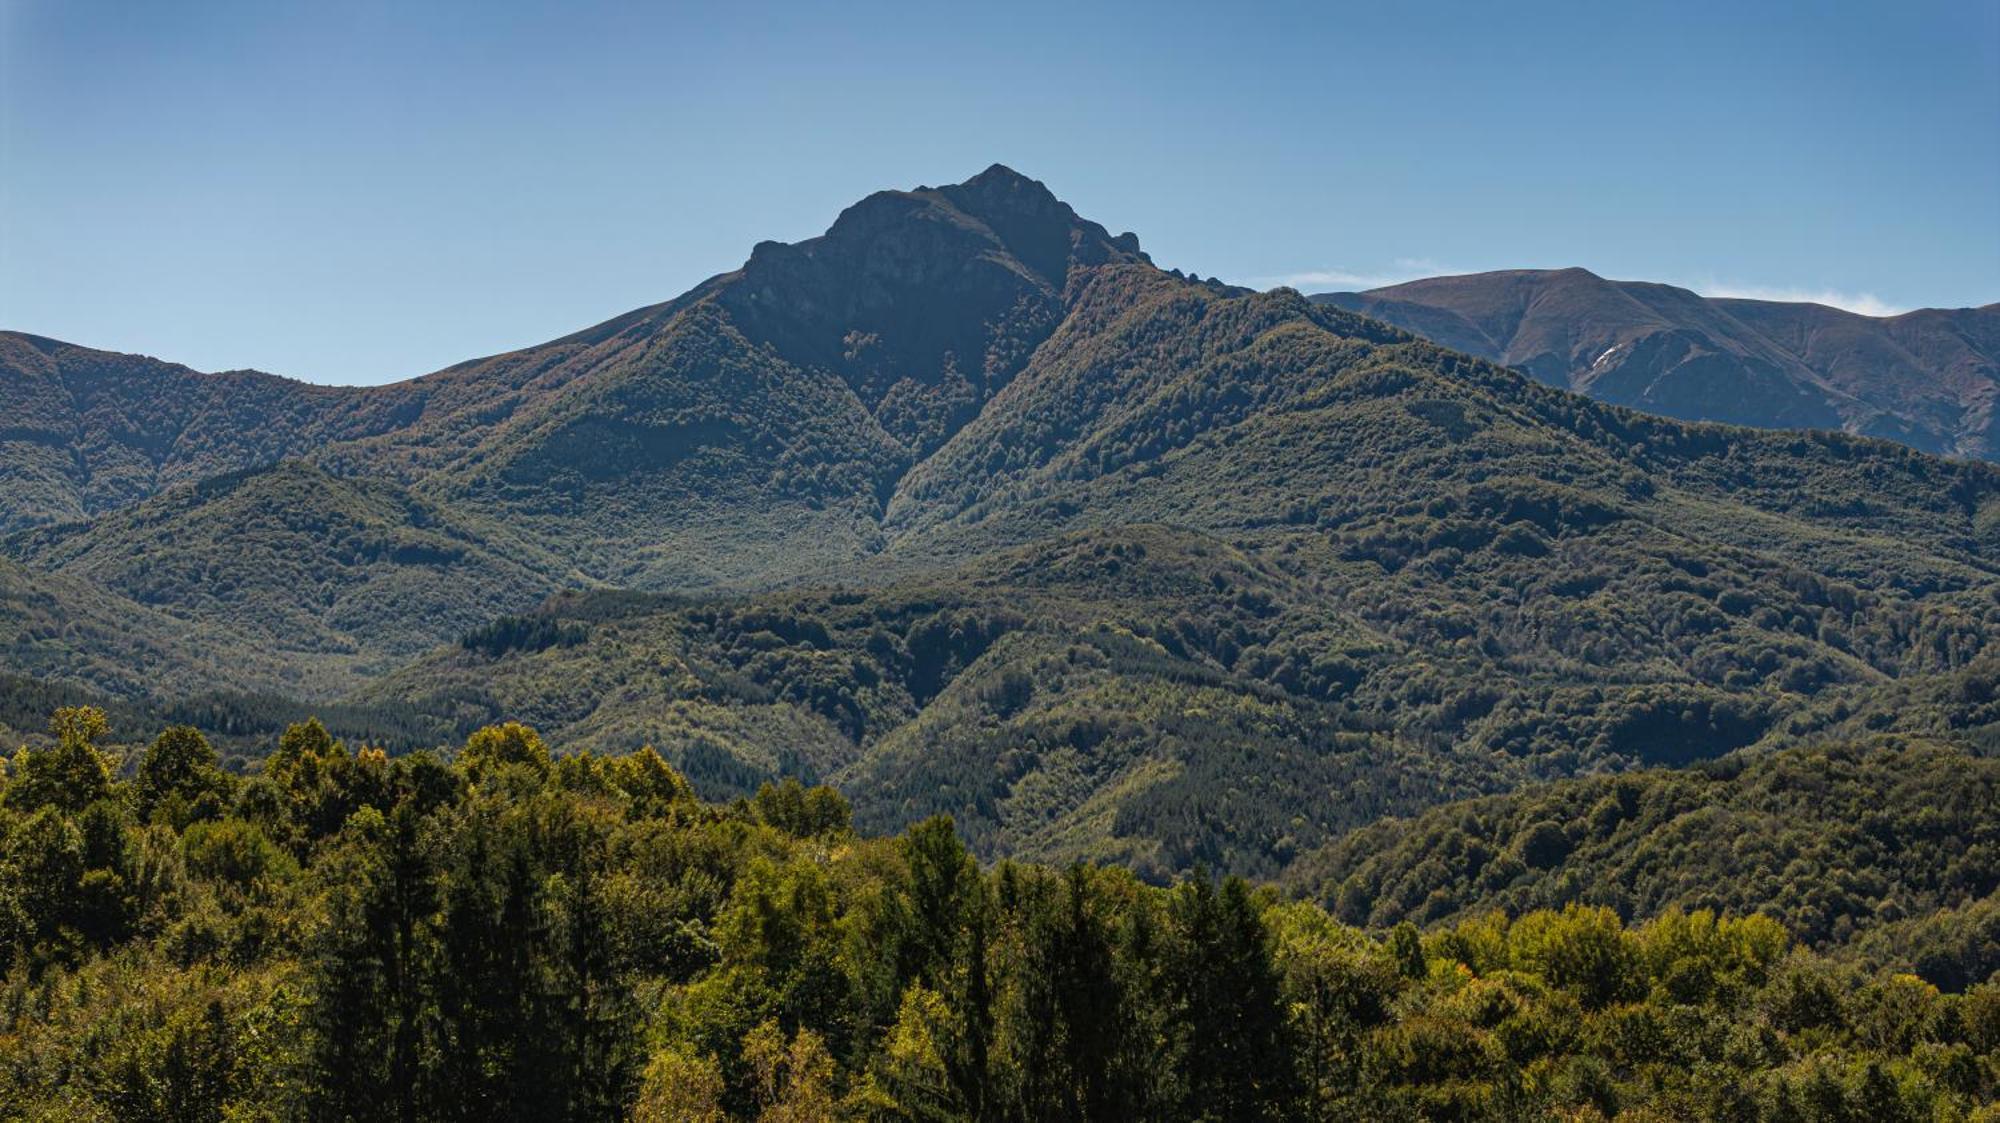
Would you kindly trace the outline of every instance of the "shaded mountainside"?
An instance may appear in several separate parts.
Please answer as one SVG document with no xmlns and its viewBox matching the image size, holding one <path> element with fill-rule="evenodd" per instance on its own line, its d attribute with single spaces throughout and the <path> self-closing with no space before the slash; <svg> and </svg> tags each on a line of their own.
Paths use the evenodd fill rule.
<svg viewBox="0 0 2000 1123">
<path fill-rule="evenodd" d="M 1935 942 L 1906 922 L 1947 912 L 1935 926 L 1984 925 L 1967 961 L 1947 969 L 1934 963 L 1925 975 L 1952 986 L 1983 980 L 2000 968 L 2000 817 L 2000 761 L 1922 740 L 1845 745 L 1744 756 L 1697 768 L 1563 781 L 1437 808 L 1412 820 L 1379 822 L 1297 862 L 1289 878 L 1348 922 L 1385 926 L 1407 918 L 1423 925 L 1448 924 L 1497 908 L 1510 913 L 1580 904 L 1608 906 L 1633 922 L 1676 909 L 1769 914 L 1813 945 L 1845 944 L 1871 929 L 1893 929 L 1874 937 L 1882 944 Z"/>
<path fill-rule="evenodd" d="M 1890 317 L 1870 317 L 1816 304 L 1710 298 L 1664 284 L 1611 281 L 1576 268 L 1559 270 L 1517 270 L 1425 279 L 1359 293 L 1328 293 L 1312 298 L 1385 320 L 1449 347 L 1525 371 L 1545 382 L 1607 401 L 1685 419 L 1722 421 L 1768 428 L 1836 428 L 1896 440 L 1929 452 L 1990 458 L 2000 456 L 1992 409 L 2000 387 L 2000 305 L 1954 310 L 1926 309 Z"/>
<path fill-rule="evenodd" d="M 1692 762 L 1846 721 L 1879 689 L 1917 689 L 1975 666 L 2000 630 L 2000 469 L 1838 433 L 1764 431 L 1659 418 L 1575 395 L 1288 290 L 1254 293 L 1165 271 L 1033 182 L 997 166 L 960 186 L 876 194 L 844 212 L 823 238 L 757 247 L 746 264 L 677 298 L 547 344 L 356 395 L 326 415 L 349 427 L 300 458 L 169 489 L 85 521 L 17 529 L 7 549 L 38 572 L 223 636 L 201 651 L 261 688 L 348 698 L 405 735 L 448 742 L 491 720 L 526 719 L 575 746 L 623 752 L 651 742 L 707 792 L 746 792 L 783 773 L 833 780 L 853 793 L 861 822 L 887 830 L 947 810 L 984 853 L 1119 860 L 1157 877 L 1198 866 L 1265 873 L 1379 815 L 1582 772 Z M 37 657 L 68 680 L 122 691 L 91 633 L 42 635 Z M 140 678 L 175 655 L 136 652 Z"/>
</svg>

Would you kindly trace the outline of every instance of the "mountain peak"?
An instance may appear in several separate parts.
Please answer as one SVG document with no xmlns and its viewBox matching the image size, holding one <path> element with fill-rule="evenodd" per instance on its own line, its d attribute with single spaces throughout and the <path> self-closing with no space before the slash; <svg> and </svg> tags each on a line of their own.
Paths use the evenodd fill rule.
<svg viewBox="0 0 2000 1123">
<path fill-rule="evenodd" d="M 1071 270 L 1111 264 L 1149 263 L 1132 234 L 1116 235 L 1079 215 L 1038 181 L 997 163 L 960 184 L 876 192 L 843 210 L 823 236 L 795 243 L 759 242 L 740 274 L 726 281 L 717 297 L 749 339 L 773 345 L 794 363 L 837 373 L 893 436 L 918 454 L 933 447 L 1009 380 L 1060 318 Z"/>
<path fill-rule="evenodd" d="M 969 188 L 985 189 L 997 186 L 1010 190 L 1035 190 L 1054 196 L 1041 181 L 1029 177 L 1004 164 L 995 162 L 959 186 Z"/>
<path fill-rule="evenodd" d="M 1031 217 L 1066 226 L 1083 223 L 1075 211 L 1057 197 L 1044 183 L 997 163 L 962 183 L 937 189 L 936 193 L 960 209 L 981 216 L 1008 216 Z"/>
</svg>

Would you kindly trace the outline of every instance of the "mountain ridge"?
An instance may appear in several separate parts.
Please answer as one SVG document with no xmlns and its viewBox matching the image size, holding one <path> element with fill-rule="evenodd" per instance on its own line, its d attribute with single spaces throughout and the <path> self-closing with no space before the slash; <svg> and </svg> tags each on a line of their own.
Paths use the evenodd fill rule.
<svg viewBox="0 0 2000 1123">
<path fill-rule="evenodd" d="M 1930 452 L 1991 458 L 1999 454 L 1991 403 L 2000 395 L 2000 304 L 1960 309 L 1923 309 L 1877 318 L 1817 304 L 1709 297 L 1654 282 L 1614 281 L 1575 267 L 1550 270 L 1509 270 L 1421 279 L 1362 292 L 1322 293 L 1312 299 L 1372 315 L 1459 350 L 1526 371 L 1542 381 L 1598 398 L 1688 420 L 1716 420 L 1769 428 L 1835 428 L 1898 441 Z"/>
<path fill-rule="evenodd" d="M 1165 270 L 1022 175 L 993 168 L 963 185 L 871 194 L 803 243 L 760 243 L 740 269 L 561 339 L 298 409 L 267 446 L 304 452 L 141 495 L 171 474 L 266 453 L 266 444 L 184 441 L 185 432 L 231 435 L 208 388 L 150 414 L 116 395 L 73 417 L 55 410 L 11 461 L 25 476 L 79 431 L 103 464 L 137 463 L 121 493 L 80 471 L 19 495 L 5 548 L 73 593 L 226 629 L 251 686 L 336 699 L 424 741 L 451 742 L 490 720 L 526 719 L 577 746 L 622 752 L 648 743 L 712 791 L 739 795 L 787 774 L 847 783 L 861 820 L 882 829 L 949 812 L 985 854 L 1116 860 L 1163 879 L 1196 866 L 1270 874 L 1368 817 L 1581 773 L 1690 763 L 1841 721 L 1819 699 L 1934 694 L 2000 639 L 2000 467 L 1837 432 L 1683 422 L 1584 397 L 1289 289 L 1254 292 Z M 102 667 L 37 631 L 41 666 Z M 5 390 L 54 394 L 48 373 Z M 65 358 L 82 378 L 105 359 Z M 145 377 L 112 365 L 114 389 Z"/>
</svg>

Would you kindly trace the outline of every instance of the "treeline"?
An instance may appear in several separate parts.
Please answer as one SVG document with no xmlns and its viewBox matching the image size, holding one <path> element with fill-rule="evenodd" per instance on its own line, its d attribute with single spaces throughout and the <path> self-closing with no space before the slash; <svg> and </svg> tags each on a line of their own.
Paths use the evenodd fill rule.
<svg viewBox="0 0 2000 1123">
<path fill-rule="evenodd" d="M 1867 944 L 1884 958 L 1915 966 L 1934 984 L 1958 989 L 2000 969 L 2000 761 L 1945 744 L 1877 738 L 1868 742 L 1731 757 L 1690 768 L 1555 782 L 1436 808 L 1408 821 L 1385 821 L 1351 833 L 1300 861 L 1286 876 L 1348 923 L 1379 926 L 1405 919 L 1424 925 L 1453 922 L 1498 907 L 1512 914 L 1576 904 L 1607 906 L 1626 918 L 1653 916 L 1671 907 L 1771 914 L 1807 944 L 1827 949 L 1884 927 Z"/>
<path fill-rule="evenodd" d="M 349 749 L 313 720 L 289 728 L 256 776 L 231 776 L 198 732 L 169 728 L 120 776 L 94 747 L 107 731 L 98 710 L 59 710 L 51 748 L 18 753 L 0 790 L 0 955 L 0 1117 L 109 1120 L 882 1119 L 966 1120 L 1585 1119 L 1846 1120 L 1989 1119 L 2000 1078 L 2000 985 L 1946 993 L 1913 976 L 1869 975 L 1801 948 L 1775 920 L 1674 911 L 1632 928 L 1604 907 L 1474 916 L 1424 934 L 1407 922 L 1373 934 L 1239 880 L 1197 876 L 1157 889 L 1116 868 L 976 864 L 943 817 L 889 839 L 857 837 L 840 795 L 788 781 L 726 805 L 704 803 L 656 753 L 554 756 L 530 728 L 512 723 L 476 731 L 452 757 Z"/>
<path fill-rule="evenodd" d="M 220 691 L 153 699 L 114 698 L 71 684 L 0 672 L 0 735 L 42 735 L 52 711 L 66 707 L 90 706 L 105 711 L 112 726 L 121 730 L 141 730 L 172 725 L 192 725 L 213 741 L 231 770 L 238 771 L 265 755 L 286 728 L 316 715 L 330 728 L 344 735 L 397 751 L 439 744 L 448 737 L 449 723 L 399 707 L 340 702 L 305 703 L 282 695 Z"/>
</svg>

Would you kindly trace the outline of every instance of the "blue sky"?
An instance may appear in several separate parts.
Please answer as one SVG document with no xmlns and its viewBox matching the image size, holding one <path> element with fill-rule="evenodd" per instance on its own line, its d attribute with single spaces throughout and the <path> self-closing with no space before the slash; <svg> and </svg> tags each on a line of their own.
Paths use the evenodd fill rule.
<svg viewBox="0 0 2000 1123">
<path fill-rule="evenodd" d="M 217 369 L 252 367 L 322 382 L 380 382 L 553 337 L 677 292 L 742 262 L 755 240 L 806 238 L 869 190 L 961 180 L 997 160 L 1043 180 L 1085 215 L 1138 234 L 1158 262 L 1242 283 L 1348 289 L 1440 272 L 1569 265 L 1724 294 L 1806 296 L 1876 309 L 2000 302 L 2000 3 L 1316 4 L 611 5 L 0 2 L 0 326 Z"/>
</svg>

